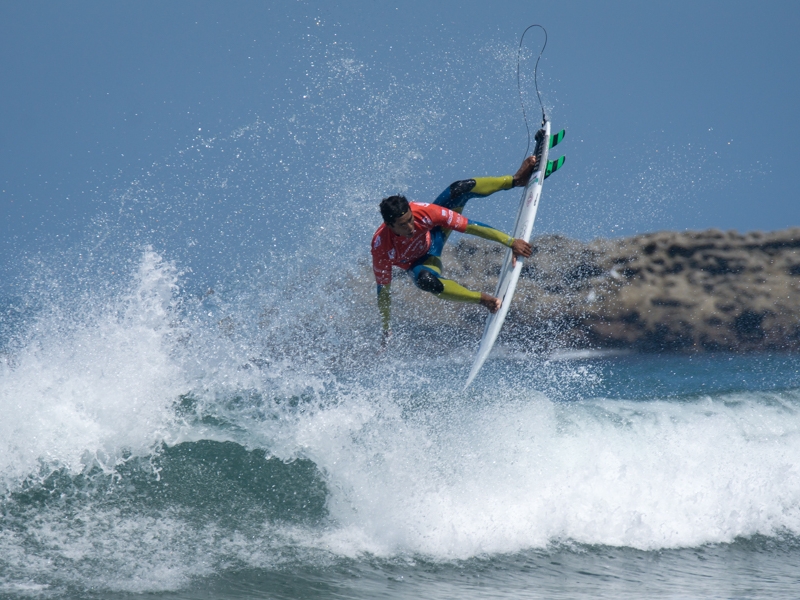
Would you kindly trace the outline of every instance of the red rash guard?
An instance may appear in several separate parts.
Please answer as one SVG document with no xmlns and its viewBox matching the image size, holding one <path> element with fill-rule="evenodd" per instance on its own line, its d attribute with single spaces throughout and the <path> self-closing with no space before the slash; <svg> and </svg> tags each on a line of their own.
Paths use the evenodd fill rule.
<svg viewBox="0 0 800 600">
<path fill-rule="evenodd" d="M 392 279 L 392 265 L 408 270 L 414 262 L 425 255 L 431 246 L 430 230 L 436 227 L 441 227 L 465 233 L 469 220 L 460 214 L 438 205 L 423 203 L 410 202 L 409 206 L 413 216 L 415 232 L 411 238 L 399 236 L 392 232 L 385 223 L 381 225 L 373 236 L 372 245 L 373 270 L 378 285 L 389 285 Z"/>
</svg>

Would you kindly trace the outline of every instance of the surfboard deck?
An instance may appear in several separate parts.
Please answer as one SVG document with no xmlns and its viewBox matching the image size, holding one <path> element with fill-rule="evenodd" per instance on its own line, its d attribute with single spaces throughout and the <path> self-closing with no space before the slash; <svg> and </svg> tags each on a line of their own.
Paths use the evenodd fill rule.
<svg viewBox="0 0 800 600">
<path fill-rule="evenodd" d="M 545 178 L 560 167 L 564 161 L 563 157 L 549 162 L 549 150 L 563 139 L 564 129 L 551 137 L 550 122 L 546 120 L 542 129 L 537 132 L 535 154 L 537 158 L 537 170 L 532 175 L 522 194 L 515 224 L 512 232 L 513 237 L 530 241 Z M 515 290 L 523 265 L 523 259 L 518 259 L 515 266 L 512 266 L 513 253 L 509 247 L 505 255 L 495 294 L 502 301 L 500 309 L 495 313 L 488 316 L 478 351 L 475 357 L 464 390 L 472 383 L 489 355 L 497 338 L 508 313 Z"/>
</svg>

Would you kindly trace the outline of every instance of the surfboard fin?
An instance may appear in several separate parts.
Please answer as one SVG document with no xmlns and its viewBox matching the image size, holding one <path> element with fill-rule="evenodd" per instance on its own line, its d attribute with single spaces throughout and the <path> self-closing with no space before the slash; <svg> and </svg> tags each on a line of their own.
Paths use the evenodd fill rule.
<svg viewBox="0 0 800 600">
<path fill-rule="evenodd" d="M 565 130 L 563 129 L 550 137 L 549 148 L 552 148 L 559 144 L 562 139 L 564 138 L 565 134 Z"/>
<path fill-rule="evenodd" d="M 557 171 L 563 165 L 565 160 L 565 156 L 563 156 L 553 161 L 548 160 L 546 169 L 544 177 L 545 179 L 550 176 L 553 172 Z"/>
</svg>

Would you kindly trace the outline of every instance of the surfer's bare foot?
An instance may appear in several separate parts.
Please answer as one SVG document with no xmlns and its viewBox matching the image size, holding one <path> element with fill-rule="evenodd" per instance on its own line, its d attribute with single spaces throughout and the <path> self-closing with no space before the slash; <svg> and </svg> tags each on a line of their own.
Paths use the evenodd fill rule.
<svg viewBox="0 0 800 600">
<path fill-rule="evenodd" d="M 537 160 L 536 156 L 529 156 L 524 160 L 516 173 L 513 177 L 513 186 L 518 187 L 527 185 L 535 169 Z"/>
<path fill-rule="evenodd" d="M 480 304 L 488 309 L 490 313 L 496 313 L 501 306 L 501 299 L 494 297 L 482 292 L 481 297 Z"/>
</svg>

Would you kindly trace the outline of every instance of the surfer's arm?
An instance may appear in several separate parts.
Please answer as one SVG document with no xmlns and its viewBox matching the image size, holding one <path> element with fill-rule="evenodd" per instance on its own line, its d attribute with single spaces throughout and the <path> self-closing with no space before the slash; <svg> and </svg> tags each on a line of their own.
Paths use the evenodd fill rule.
<svg viewBox="0 0 800 600">
<path fill-rule="evenodd" d="M 385 248 L 380 245 L 380 237 L 376 237 L 373 241 L 372 258 L 374 275 L 377 286 L 377 299 L 378 307 L 381 318 L 382 329 L 385 343 L 390 334 L 391 301 L 390 292 L 390 286 L 392 279 L 392 263 L 385 254 Z"/>
<path fill-rule="evenodd" d="M 469 219 L 464 233 L 477 236 L 488 240 L 497 242 L 508 247 L 512 246 L 514 238 L 488 225 Z"/>
<path fill-rule="evenodd" d="M 524 240 L 519 238 L 516 239 L 506 234 L 487 225 L 471 220 L 470 219 L 464 233 L 470 234 L 502 244 L 512 249 L 513 256 L 513 260 L 512 264 L 516 264 L 517 258 L 521 256 L 526 258 L 532 255 L 532 246 Z"/>
<path fill-rule="evenodd" d="M 383 285 L 377 285 L 377 299 L 378 307 L 381 318 L 382 330 L 384 339 L 389 338 L 391 331 L 390 323 L 391 319 L 391 303 L 390 284 Z"/>
</svg>

